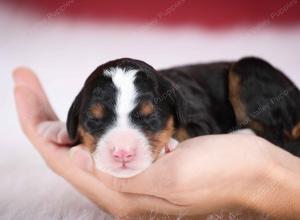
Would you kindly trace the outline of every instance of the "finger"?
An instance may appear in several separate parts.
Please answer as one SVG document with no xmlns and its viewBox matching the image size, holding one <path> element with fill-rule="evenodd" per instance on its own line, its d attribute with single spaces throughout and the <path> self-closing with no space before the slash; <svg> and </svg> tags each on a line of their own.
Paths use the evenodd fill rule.
<svg viewBox="0 0 300 220">
<path fill-rule="evenodd" d="M 86 171 L 87 172 L 92 172 L 93 168 L 93 161 L 90 153 L 85 150 L 82 147 L 78 146 L 77 146 L 70 149 L 70 157 L 73 163 L 82 170 Z"/>
<path fill-rule="evenodd" d="M 40 100 L 47 109 L 49 114 L 51 114 L 53 118 L 57 118 L 50 104 L 46 95 L 40 82 L 37 77 L 33 72 L 33 71 L 29 69 L 24 67 L 22 67 L 15 69 L 13 72 L 13 78 L 16 86 L 21 86 L 21 85 L 29 88 L 38 96 Z"/>
<path fill-rule="evenodd" d="M 72 143 L 68 136 L 68 135 L 65 122 L 55 121 L 46 121 L 39 124 L 38 129 L 38 134 L 40 135 L 47 140 L 51 142 L 53 142 L 60 145 L 71 145 Z"/>
<path fill-rule="evenodd" d="M 60 144 L 65 145 L 65 144 L 69 145 L 73 143 L 70 139 L 67 131 L 66 125 L 67 124 L 63 123 L 64 125 L 60 130 L 57 135 L 57 143 Z"/>
<path fill-rule="evenodd" d="M 36 137 L 36 128 L 38 124 L 44 121 L 50 121 L 55 120 L 55 119 L 51 113 L 49 113 L 46 107 L 38 96 L 30 89 L 26 87 L 22 86 L 17 86 L 15 89 L 15 98 L 16 106 L 21 125 L 21 126 L 23 130 L 27 136 L 31 137 L 35 135 Z"/>
<path fill-rule="evenodd" d="M 13 78 L 16 85 L 22 85 L 26 86 L 30 88 L 35 92 L 40 95 L 43 96 L 42 99 L 45 99 L 46 97 L 45 93 L 40 91 L 44 91 L 43 90 L 42 86 L 37 77 L 33 72 L 33 71 L 28 68 L 24 67 L 19 67 L 13 71 Z"/>
</svg>

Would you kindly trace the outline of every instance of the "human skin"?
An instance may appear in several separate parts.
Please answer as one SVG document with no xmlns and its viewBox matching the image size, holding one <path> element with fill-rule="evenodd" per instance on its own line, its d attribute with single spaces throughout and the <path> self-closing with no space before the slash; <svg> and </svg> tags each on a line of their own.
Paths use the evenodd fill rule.
<svg viewBox="0 0 300 220">
<path fill-rule="evenodd" d="M 78 146 L 70 148 L 70 143 L 64 123 L 59 121 L 51 107 L 39 81 L 30 69 L 18 68 L 14 73 L 16 105 L 21 125 L 25 134 L 44 159 L 50 169 L 67 180 L 78 190 L 92 201 L 116 217 L 137 216 L 155 212 L 171 215 L 198 215 L 203 216 L 217 211 L 226 209 L 230 210 L 236 207 L 241 207 L 274 216 L 285 218 L 293 218 L 300 215 L 300 159 L 256 136 L 234 134 L 230 135 L 215 135 L 199 137 L 182 142 L 176 150 L 160 158 L 153 165 L 137 176 L 126 179 L 121 179 L 110 176 L 95 169 L 90 154 Z"/>
</svg>

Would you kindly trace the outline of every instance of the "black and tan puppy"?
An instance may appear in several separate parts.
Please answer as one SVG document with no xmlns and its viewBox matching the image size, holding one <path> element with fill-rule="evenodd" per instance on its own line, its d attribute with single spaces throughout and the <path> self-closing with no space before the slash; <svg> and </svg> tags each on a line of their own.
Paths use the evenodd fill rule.
<svg viewBox="0 0 300 220">
<path fill-rule="evenodd" d="M 79 141 L 85 144 L 91 152 L 97 168 L 119 177 L 130 177 L 144 170 L 164 152 L 174 147 L 178 141 L 201 135 L 227 133 L 244 128 L 250 128 L 258 135 L 267 139 L 296 155 L 300 155 L 300 93 L 298 88 L 282 73 L 268 63 L 258 58 L 245 58 L 235 62 L 222 62 L 206 64 L 200 64 L 178 67 L 159 71 L 142 61 L 127 58 L 123 58 L 106 63 L 98 67 L 89 77 L 70 108 L 67 121 L 67 126 L 70 138 L 75 141 Z"/>
</svg>

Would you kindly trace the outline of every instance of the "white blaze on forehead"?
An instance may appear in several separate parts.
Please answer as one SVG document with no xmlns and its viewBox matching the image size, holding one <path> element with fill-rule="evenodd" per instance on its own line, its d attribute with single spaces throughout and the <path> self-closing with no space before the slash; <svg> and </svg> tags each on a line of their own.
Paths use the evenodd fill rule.
<svg viewBox="0 0 300 220">
<path fill-rule="evenodd" d="M 149 143 L 147 138 L 142 131 L 131 123 L 130 118 L 130 114 L 136 105 L 135 101 L 138 94 L 134 84 L 134 81 L 136 77 L 137 70 L 129 70 L 127 71 L 121 68 L 112 68 L 105 71 L 104 75 L 111 77 L 114 85 L 117 89 L 116 104 L 115 108 L 116 114 L 116 122 L 111 125 L 109 129 L 102 135 L 97 144 L 96 150 L 93 152 L 93 156 L 96 168 L 102 171 L 118 177 L 129 177 L 141 172 L 151 165 L 153 159 Z M 123 165 L 118 161 L 115 161 L 112 152 L 117 150 L 131 151 L 135 153 L 134 159 L 128 163 L 126 169 L 122 168 Z"/>
<path fill-rule="evenodd" d="M 135 105 L 135 101 L 137 96 L 137 92 L 134 83 L 135 78 L 137 71 L 138 70 L 131 70 L 125 71 L 124 69 L 120 68 L 112 68 L 110 69 L 105 71 L 104 74 L 111 77 L 114 84 L 117 89 L 116 107 L 117 121 L 117 126 L 120 127 L 131 127 L 131 124 L 129 120 L 129 116 L 130 112 L 134 109 Z"/>
</svg>

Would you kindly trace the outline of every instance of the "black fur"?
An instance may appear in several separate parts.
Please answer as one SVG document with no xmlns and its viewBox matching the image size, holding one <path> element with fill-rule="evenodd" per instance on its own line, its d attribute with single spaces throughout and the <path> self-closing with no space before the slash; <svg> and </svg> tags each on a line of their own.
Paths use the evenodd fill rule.
<svg viewBox="0 0 300 220">
<path fill-rule="evenodd" d="M 160 74 L 176 84 L 179 88 L 185 99 L 185 123 L 181 125 L 186 128 L 191 137 L 207 134 L 227 133 L 242 128 L 251 128 L 260 136 L 283 148 L 296 155 L 300 156 L 300 139 L 295 140 L 289 139 L 286 134 L 290 134 L 292 130 L 300 121 L 300 93 L 298 88 L 281 72 L 262 59 L 250 57 L 242 59 L 237 62 L 227 62 L 193 65 L 173 68 L 160 71 Z M 244 119 L 245 123 L 238 122 L 235 116 L 233 107 L 230 101 L 228 89 L 230 84 L 229 79 L 229 71 L 234 71 L 240 79 L 240 93 L 241 101 L 246 109 L 246 113 L 248 117 Z M 255 130 L 251 125 L 250 121 L 258 121 L 263 127 L 262 131 Z M 268 105 L 268 108 L 260 109 L 262 105 Z"/>
<path fill-rule="evenodd" d="M 229 66 L 229 63 L 214 63 L 212 64 L 205 64 L 185 66 L 159 71 L 159 74 L 164 77 L 173 82 L 174 85 L 178 88 L 177 91 L 183 98 L 181 106 L 178 108 L 183 108 L 184 112 L 181 113 L 184 120 L 180 126 L 185 127 L 191 136 L 196 136 L 208 134 L 216 134 L 225 133 L 236 124 L 233 110 L 228 98 L 228 79 L 227 74 Z"/>
<path fill-rule="evenodd" d="M 290 146 L 294 145 L 294 141 L 287 140 L 286 133 L 290 132 L 296 124 L 300 122 L 300 93 L 298 88 L 280 71 L 265 61 L 257 58 L 245 58 L 234 64 L 232 70 L 239 75 L 241 87 L 240 95 L 242 101 L 246 107 L 248 117 L 252 120 L 259 122 L 263 127 L 263 131 L 255 131 L 261 136 L 291 152 L 296 151 Z M 299 153 L 300 151 L 300 145 L 298 144 Z"/>
<path fill-rule="evenodd" d="M 70 108 L 67 121 L 67 126 L 70 138 L 76 140 L 79 125 L 96 138 L 100 137 L 115 119 L 114 107 L 116 103 L 116 90 L 110 78 L 103 75 L 104 71 L 110 68 L 119 67 L 127 70 L 132 69 L 139 70 L 134 82 L 139 95 L 136 101 L 136 107 L 131 113 L 130 120 L 147 135 L 161 131 L 172 114 L 174 118 L 176 129 L 182 128 L 192 137 L 208 134 L 215 134 L 228 133 L 236 129 L 250 127 L 258 134 L 294 154 L 300 156 L 300 139 L 292 140 L 289 136 L 292 130 L 300 121 L 300 98 L 299 89 L 281 72 L 263 60 L 256 58 L 245 58 L 236 62 L 221 62 L 206 64 L 201 64 L 178 67 L 157 71 L 149 65 L 142 61 L 127 58 L 123 58 L 106 63 L 100 66 L 90 75 L 81 91 Z M 245 107 L 248 123 L 243 124 L 237 119 L 234 107 L 230 99 L 229 88 L 231 84 L 229 74 L 232 70 L 239 78 L 241 104 Z M 105 117 L 98 119 L 90 115 L 88 109 L 94 103 L 101 103 L 105 109 Z M 149 115 L 144 116 L 139 113 L 139 104 L 144 101 L 152 101 L 155 111 Z M 248 121 L 254 121 L 260 124 L 263 129 L 257 130 Z M 261 106 L 269 102 L 269 109 L 262 110 L 257 114 Z"/>
<path fill-rule="evenodd" d="M 112 68 L 117 67 L 127 70 L 133 69 L 138 70 L 134 84 L 138 91 L 138 97 L 136 101 L 136 108 L 130 113 L 130 119 L 134 125 L 140 128 L 148 137 L 163 130 L 169 117 L 174 113 L 175 120 L 179 122 L 180 120 L 175 118 L 180 115 L 181 104 L 177 101 L 177 96 L 171 92 L 175 93 L 174 89 L 169 81 L 164 79 L 158 74 L 154 68 L 142 61 L 126 58 L 117 60 L 111 61 L 98 67 L 89 77 L 86 81 L 82 90 L 73 103 L 69 111 L 67 122 L 67 128 L 70 138 L 75 142 L 78 138 L 78 129 L 79 125 L 86 131 L 97 139 L 103 134 L 116 118 L 115 108 L 116 100 L 116 94 L 117 90 L 114 85 L 110 77 L 108 77 L 103 74 L 105 70 Z M 93 117 L 89 112 L 89 108 L 96 103 L 101 103 L 105 111 L 105 116 L 101 119 Z M 139 108 L 142 101 L 150 101 L 154 106 L 154 111 L 151 115 L 144 116 L 139 113 Z"/>
<path fill-rule="evenodd" d="M 70 138 L 73 142 L 76 142 L 78 137 L 78 133 L 79 117 L 80 108 L 81 106 L 82 92 L 80 92 L 76 97 L 71 106 L 68 113 L 67 120 L 67 126 L 68 134 Z"/>
</svg>

